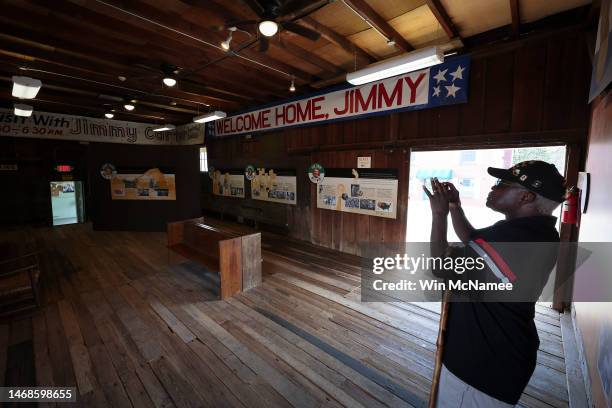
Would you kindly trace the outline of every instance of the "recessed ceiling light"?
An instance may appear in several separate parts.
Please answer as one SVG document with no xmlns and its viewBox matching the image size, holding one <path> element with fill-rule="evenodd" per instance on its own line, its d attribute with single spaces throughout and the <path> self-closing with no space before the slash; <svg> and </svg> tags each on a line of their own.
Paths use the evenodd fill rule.
<svg viewBox="0 0 612 408">
<path fill-rule="evenodd" d="M 271 20 L 264 20 L 259 23 L 258 27 L 261 34 L 268 37 L 274 36 L 278 31 L 278 24 L 275 22 Z"/>
<path fill-rule="evenodd" d="M 105 113 L 105 117 L 109 119 L 112 119 L 114 116 L 114 114 L 112 113 Z"/>
<path fill-rule="evenodd" d="M 176 106 L 177 104 L 177 102 L 175 101 L 171 101 L 170 104 L 172 106 Z"/>
<path fill-rule="evenodd" d="M 166 86 L 171 87 L 175 86 L 177 82 L 178 81 L 174 78 L 169 76 L 163 78 L 163 82 Z"/>
<path fill-rule="evenodd" d="M 14 112 L 15 116 L 18 116 L 27 117 L 31 116 L 33 111 L 33 107 L 29 105 L 21 104 L 14 104 Z"/>
<path fill-rule="evenodd" d="M 124 108 L 129 111 L 131 111 L 135 109 L 135 106 L 131 104 L 124 104 Z"/>
<path fill-rule="evenodd" d="M 39 80 L 23 76 L 12 76 L 13 83 L 12 96 L 22 99 L 31 99 L 35 98 L 43 83 Z"/>
<path fill-rule="evenodd" d="M 127 78 L 124 76 L 118 76 L 117 78 L 122 82 L 126 81 Z"/>
</svg>

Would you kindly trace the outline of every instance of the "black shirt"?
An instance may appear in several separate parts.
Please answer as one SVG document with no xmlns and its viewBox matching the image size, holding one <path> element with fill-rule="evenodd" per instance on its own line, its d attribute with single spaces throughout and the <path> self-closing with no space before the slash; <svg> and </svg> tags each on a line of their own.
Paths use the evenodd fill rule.
<svg viewBox="0 0 612 408">
<path fill-rule="evenodd" d="M 515 276 L 515 287 L 527 283 L 532 289 L 535 285 L 536 297 L 527 302 L 508 301 L 500 302 L 454 302 L 450 305 L 443 361 L 445 366 L 461 380 L 492 397 L 509 404 L 517 403 L 536 366 L 539 338 L 534 321 L 535 313 L 535 303 L 556 263 L 557 254 L 555 245 L 543 246 L 534 244 L 520 245 L 521 256 L 505 256 L 503 250 L 499 252 Z M 533 216 L 501 221 L 489 227 L 473 231 L 470 240 L 489 243 L 548 242 L 559 242 L 559 235 L 555 228 L 556 216 Z M 453 293 L 450 300 L 454 300 L 457 295 Z M 466 274 L 463 278 L 473 279 Z M 470 248 L 466 246 L 465 255 Z"/>
</svg>

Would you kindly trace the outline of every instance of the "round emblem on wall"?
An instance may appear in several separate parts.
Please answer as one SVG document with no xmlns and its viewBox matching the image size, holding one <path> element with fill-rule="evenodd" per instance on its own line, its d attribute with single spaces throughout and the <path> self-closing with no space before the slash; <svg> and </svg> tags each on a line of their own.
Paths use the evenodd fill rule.
<svg viewBox="0 0 612 408">
<path fill-rule="evenodd" d="M 255 166 L 249 164 L 249 165 L 246 166 L 244 172 L 246 178 L 250 181 L 254 179 L 257 173 Z"/>
<path fill-rule="evenodd" d="M 308 167 L 308 175 L 311 182 L 315 183 L 319 183 L 324 179 L 325 175 L 325 170 L 323 166 L 318 163 L 315 163 Z"/>
<path fill-rule="evenodd" d="M 112 179 L 117 173 L 116 167 L 112 164 L 110 163 L 106 163 L 101 166 L 100 171 L 101 176 L 105 179 L 108 180 Z"/>
</svg>

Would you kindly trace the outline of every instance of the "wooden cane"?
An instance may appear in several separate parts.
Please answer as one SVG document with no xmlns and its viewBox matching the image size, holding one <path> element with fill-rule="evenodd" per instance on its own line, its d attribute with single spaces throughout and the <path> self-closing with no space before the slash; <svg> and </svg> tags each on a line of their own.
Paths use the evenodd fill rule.
<svg viewBox="0 0 612 408">
<path fill-rule="evenodd" d="M 436 406 L 440 378 L 442 365 L 442 360 L 444 348 L 444 344 L 450 301 L 450 291 L 446 290 L 443 295 L 440 318 L 439 329 L 436 343 L 437 349 L 436 349 L 434 370 L 431 387 L 428 408 L 435 408 Z"/>
</svg>

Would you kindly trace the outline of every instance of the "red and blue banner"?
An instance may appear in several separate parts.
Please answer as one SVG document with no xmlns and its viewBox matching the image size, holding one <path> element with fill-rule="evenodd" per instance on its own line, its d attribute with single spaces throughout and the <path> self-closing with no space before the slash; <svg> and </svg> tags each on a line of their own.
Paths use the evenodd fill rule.
<svg viewBox="0 0 612 408">
<path fill-rule="evenodd" d="M 467 102 L 467 95 L 470 66 L 470 56 L 449 58 L 446 62 L 431 67 L 359 86 L 344 86 L 339 89 L 331 90 L 237 114 L 209 123 L 207 130 L 210 136 L 224 136 L 267 131 L 283 128 L 387 114 L 398 111 L 424 109 Z"/>
</svg>

